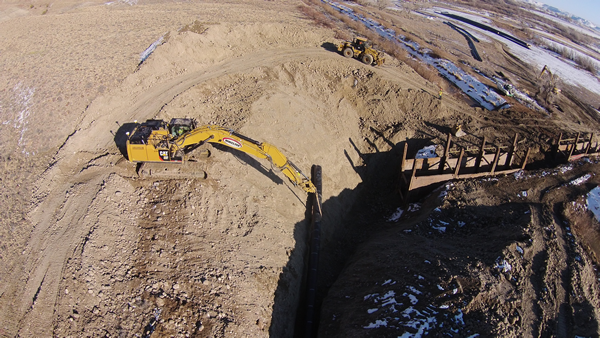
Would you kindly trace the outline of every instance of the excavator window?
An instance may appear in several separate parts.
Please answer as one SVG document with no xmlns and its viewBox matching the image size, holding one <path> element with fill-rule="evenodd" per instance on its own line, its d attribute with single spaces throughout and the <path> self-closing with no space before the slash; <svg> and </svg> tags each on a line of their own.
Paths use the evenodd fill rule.
<svg viewBox="0 0 600 338">
<path fill-rule="evenodd" d="M 170 132 L 173 137 L 177 137 L 196 128 L 196 124 L 194 120 L 193 119 L 183 118 L 175 118 L 171 120 L 169 124 L 170 128 Z"/>
</svg>

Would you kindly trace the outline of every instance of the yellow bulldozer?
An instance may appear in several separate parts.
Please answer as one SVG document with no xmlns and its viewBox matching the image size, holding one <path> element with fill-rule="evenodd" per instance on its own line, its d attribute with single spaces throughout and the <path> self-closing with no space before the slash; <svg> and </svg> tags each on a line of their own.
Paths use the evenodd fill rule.
<svg viewBox="0 0 600 338">
<path fill-rule="evenodd" d="M 379 65 L 383 64 L 385 60 L 383 53 L 371 47 L 370 43 L 368 42 L 366 38 L 357 37 L 352 41 L 346 41 L 342 43 L 338 46 L 338 51 L 341 52 L 344 56 L 349 58 L 352 57 L 356 58 L 360 60 L 364 63 L 368 65 L 374 64 Z"/>
</svg>

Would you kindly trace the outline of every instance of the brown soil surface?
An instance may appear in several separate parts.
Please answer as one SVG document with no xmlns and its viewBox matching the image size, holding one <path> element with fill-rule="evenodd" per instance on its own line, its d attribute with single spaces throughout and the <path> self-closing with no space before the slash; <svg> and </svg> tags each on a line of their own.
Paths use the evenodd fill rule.
<svg viewBox="0 0 600 338">
<path fill-rule="evenodd" d="M 367 314 L 365 295 L 384 292 L 381 283 L 392 278 L 398 295 L 410 284 L 428 295 L 419 304 L 449 305 L 443 314 L 463 312 L 465 329 L 483 336 L 572 335 L 596 336 L 598 331 L 598 286 L 592 262 L 584 248 L 596 248 L 578 237 L 598 224 L 588 213 L 568 206 L 599 180 L 595 176 L 582 187 L 559 188 L 575 176 L 599 171 L 596 164 L 586 163 L 566 173 L 517 180 L 510 176 L 494 181 L 455 182 L 444 199 L 428 198 L 419 211 L 391 224 L 384 221 L 401 204 L 395 187 L 403 141 L 413 148 L 443 141 L 450 127 L 462 122 L 468 135 L 456 143 L 473 147 L 485 136 L 490 143 L 509 143 L 516 132 L 525 137 L 521 147 L 539 150 L 531 159 L 542 162 L 550 140 L 561 132 L 590 132 L 598 129 L 598 122 L 583 109 L 571 113 L 546 115 L 519 108 L 492 112 L 471 106 L 460 94 L 437 98 L 438 86 L 418 75 L 411 67 L 388 56 L 383 67 L 372 67 L 341 56 L 331 47 L 340 42 L 334 30 L 318 26 L 298 10 L 299 1 L 247 1 L 217 2 L 35 2 L 7 1 L 0 4 L 0 183 L 0 337 L 141 336 L 156 316 L 155 336 L 259 336 L 290 337 L 299 332 L 295 323 L 302 287 L 307 233 L 306 194 L 264 161 L 218 147 L 204 164 L 208 180 L 141 180 L 119 149 L 132 122 L 153 118 L 192 117 L 202 124 L 218 124 L 276 146 L 307 174 L 314 163 L 323 166 L 323 233 L 318 300 L 321 304 L 320 336 L 402 335 L 404 328 L 363 329 L 384 311 Z M 443 234 L 428 229 L 433 218 L 454 220 Z M 141 65 L 139 55 L 162 36 L 165 42 Z M 503 274 L 494 269 L 498 256 L 510 262 L 512 270 Z M 582 227 L 564 224 L 580 218 L 590 225 Z M 529 191 L 528 198 L 516 197 L 522 191 Z"/>
</svg>

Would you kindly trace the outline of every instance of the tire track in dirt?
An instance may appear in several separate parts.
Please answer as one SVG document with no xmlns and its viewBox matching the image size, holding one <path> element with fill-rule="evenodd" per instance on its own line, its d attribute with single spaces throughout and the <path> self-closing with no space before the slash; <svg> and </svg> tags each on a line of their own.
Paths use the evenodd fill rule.
<svg viewBox="0 0 600 338">
<path fill-rule="evenodd" d="M 223 76 L 247 71 L 257 67 L 270 67 L 293 60 L 330 58 L 340 62 L 356 62 L 319 48 L 315 49 L 263 51 L 213 65 L 208 68 L 180 76 L 158 85 L 138 96 L 133 97 L 122 88 L 112 96 L 98 98 L 90 106 L 76 131 L 70 135 L 54 157 L 53 163 L 39 179 L 34 199 L 35 203 L 29 215 L 31 221 L 35 226 L 24 254 L 26 258 L 21 270 L 17 274 L 20 281 L 5 293 L 0 301 L 0 311 L 5 312 L 0 317 L 17 319 L 9 326 L 12 332 L 32 336 L 51 336 L 54 310 L 59 294 L 59 286 L 65 264 L 70 257 L 81 251 L 77 249 L 94 226 L 86 221 L 86 215 L 90 212 L 88 208 L 102 189 L 105 181 L 116 170 L 112 167 L 120 156 L 113 143 L 113 136 L 109 131 L 114 125 L 114 120 L 129 121 L 150 118 L 180 94 L 198 84 Z M 99 154 L 105 153 L 108 148 L 111 154 L 102 158 L 99 166 L 90 166 L 91 162 L 97 161 Z M 408 80 L 407 74 L 388 72 Z M 419 86 L 423 84 L 410 81 L 409 85 Z M 386 70 L 373 68 L 375 72 L 386 72 Z M 361 64 L 355 63 L 356 67 L 366 67 Z"/>
</svg>

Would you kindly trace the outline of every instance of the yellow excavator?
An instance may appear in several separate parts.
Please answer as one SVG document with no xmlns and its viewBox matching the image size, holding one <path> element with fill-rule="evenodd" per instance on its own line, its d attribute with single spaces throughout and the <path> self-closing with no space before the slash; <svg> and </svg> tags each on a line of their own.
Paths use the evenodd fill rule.
<svg viewBox="0 0 600 338">
<path fill-rule="evenodd" d="M 538 78 L 543 80 L 542 75 L 543 77 L 544 73 L 548 74 L 547 79 L 548 77 L 549 85 L 549 90 L 546 90 L 553 92 L 551 93 L 557 95 L 561 93 L 561 91 L 557 86 L 557 78 L 556 74 L 552 73 L 546 64 L 538 76 Z"/>
<path fill-rule="evenodd" d="M 175 177 L 179 168 L 172 169 L 167 166 L 161 165 L 152 167 L 152 163 L 178 163 L 183 166 L 188 160 L 188 155 L 191 151 L 208 142 L 223 145 L 263 159 L 267 159 L 275 166 L 295 185 L 300 187 L 308 193 L 316 193 L 317 189 L 310 179 L 305 175 L 274 146 L 270 144 L 256 141 L 224 127 L 213 125 L 206 125 L 198 127 L 194 119 L 186 118 L 174 118 L 168 123 L 162 120 L 149 120 L 136 126 L 134 130 L 127 134 L 128 138 L 126 143 L 128 160 L 139 163 L 138 173 L 142 172 L 149 176 L 159 176 L 167 172 L 164 176 L 168 176 L 175 172 Z M 143 169 L 148 164 L 151 168 Z"/>
</svg>

